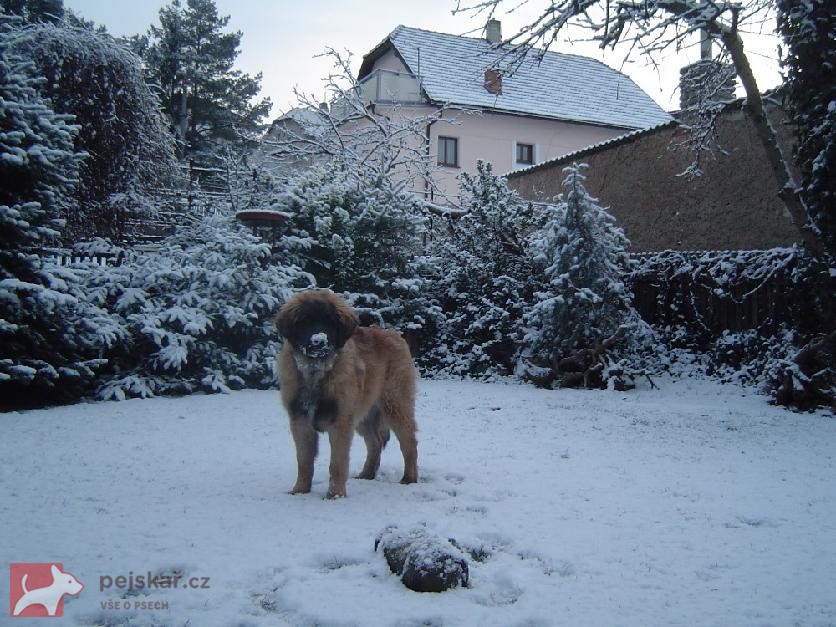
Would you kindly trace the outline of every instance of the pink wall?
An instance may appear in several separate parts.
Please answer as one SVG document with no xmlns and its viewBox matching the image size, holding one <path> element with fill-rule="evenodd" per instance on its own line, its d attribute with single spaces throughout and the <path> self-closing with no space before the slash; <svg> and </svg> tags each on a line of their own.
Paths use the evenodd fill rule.
<svg viewBox="0 0 836 627">
<path fill-rule="evenodd" d="M 504 113 L 473 111 L 451 111 L 444 114 L 444 119 L 433 124 L 430 130 L 430 149 L 434 160 L 437 153 L 439 135 L 458 138 L 459 162 L 457 168 L 441 167 L 434 178 L 438 184 L 451 201 L 457 202 L 459 191 L 458 177 L 463 172 L 475 173 L 477 160 L 490 161 L 496 174 L 504 174 L 522 167 L 515 163 L 516 142 L 534 145 L 534 164 L 551 159 L 623 134 L 628 131 L 624 129 L 573 123 Z M 393 50 L 389 50 L 376 61 L 373 69 L 383 69 L 401 72 L 409 72 Z M 404 106 L 397 109 L 397 115 L 425 115 L 433 109 L 429 107 Z M 424 193 L 424 184 L 416 184 L 415 192 Z M 435 197 L 438 202 L 444 202 L 444 198 Z M 378 107 L 378 112 L 383 112 L 383 107 Z"/>
<path fill-rule="evenodd" d="M 436 178 L 446 192 L 454 197 L 458 195 L 458 184 L 456 178 L 462 171 L 475 173 L 477 160 L 493 163 L 494 174 L 505 174 L 524 166 L 516 165 L 516 143 L 533 144 L 535 164 L 551 159 L 623 134 L 628 131 L 620 129 L 490 112 L 453 112 L 444 114 L 445 120 L 435 123 L 431 128 L 431 151 L 436 154 L 439 136 L 458 137 L 459 159 L 459 168 L 443 167 Z"/>
</svg>

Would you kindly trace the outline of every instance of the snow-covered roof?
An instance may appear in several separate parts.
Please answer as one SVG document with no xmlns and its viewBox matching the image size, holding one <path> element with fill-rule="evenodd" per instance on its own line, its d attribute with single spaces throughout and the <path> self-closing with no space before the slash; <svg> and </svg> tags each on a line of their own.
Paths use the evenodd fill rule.
<svg viewBox="0 0 836 627">
<path fill-rule="evenodd" d="M 321 112 L 313 108 L 299 107 L 291 109 L 274 120 L 274 124 L 286 120 L 291 120 L 296 122 L 305 128 L 312 129 L 322 127 L 325 123 Z"/>
<path fill-rule="evenodd" d="M 581 56 L 547 51 L 539 65 L 533 54 L 510 75 L 502 76 L 502 94 L 490 94 L 485 87 L 485 73 L 502 52 L 483 39 L 434 32 L 403 26 L 399 26 L 364 58 L 359 78 L 364 78 L 373 68 L 374 61 L 391 46 L 413 74 L 421 79 L 423 88 L 429 99 L 438 103 L 448 103 L 623 128 L 644 128 L 668 122 L 672 118 L 627 76 L 597 60 Z"/>
<path fill-rule="evenodd" d="M 656 132 L 662 129 L 676 126 L 680 123 L 671 118 L 666 122 L 646 128 L 635 130 L 600 142 L 524 168 L 519 168 L 504 175 L 507 178 L 514 178 L 533 171 L 550 167 L 579 159 L 589 154 L 594 153 L 627 143 L 639 138 Z"/>
</svg>

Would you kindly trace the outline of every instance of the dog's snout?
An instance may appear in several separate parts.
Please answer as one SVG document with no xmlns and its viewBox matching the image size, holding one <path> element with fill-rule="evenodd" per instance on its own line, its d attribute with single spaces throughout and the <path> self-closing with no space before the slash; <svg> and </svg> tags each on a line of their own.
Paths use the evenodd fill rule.
<svg viewBox="0 0 836 627">
<path fill-rule="evenodd" d="M 309 340 L 309 344 L 312 346 L 319 347 L 325 346 L 328 341 L 327 333 L 320 332 L 312 335 Z"/>
</svg>

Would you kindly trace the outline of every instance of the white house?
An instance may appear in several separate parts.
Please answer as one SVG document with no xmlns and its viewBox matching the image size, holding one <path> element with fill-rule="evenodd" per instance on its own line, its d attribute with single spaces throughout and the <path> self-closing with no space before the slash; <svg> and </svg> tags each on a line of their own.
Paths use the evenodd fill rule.
<svg viewBox="0 0 836 627">
<path fill-rule="evenodd" d="M 527 58 L 512 74 L 504 75 L 493 68 L 502 50 L 498 21 L 488 24 L 488 39 L 458 36 L 399 26 L 364 56 L 358 77 L 365 101 L 380 111 L 396 106 L 401 115 L 424 115 L 429 109 L 451 104 L 462 111 L 443 115 L 456 123 L 445 123 L 444 119 L 428 126 L 426 139 L 429 149 L 441 167 L 435 182 L 451 199 L 458 194 L 457 176 L 462 172 L 475 172 L 477 160 L 490 161 L 496 172 L 507 172 L 557 157 L 637 129 L 648 128 L 673 119 L 628 77 L 593 58 L 548 51 L 540 62 Z"/>
</svg>

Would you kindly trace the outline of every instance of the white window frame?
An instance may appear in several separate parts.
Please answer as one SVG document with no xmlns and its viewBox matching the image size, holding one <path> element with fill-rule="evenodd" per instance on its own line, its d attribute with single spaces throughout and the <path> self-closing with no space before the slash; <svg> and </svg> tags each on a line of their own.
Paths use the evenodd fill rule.
<svg viewBox="0 0 836 627">
<path fill-rule="evenodd" d="M 514 140 L 512 143 L 512 152 L 511 156 L 512 170 L 517 170 L 531 167 L 539 162 L 539 145 L 536 143 L 528 141 L 520 141 Z M 532 164 L 517 163 L 517 148 L 518 144 L 523 144 L 532 146 Z"/>
</svg>

